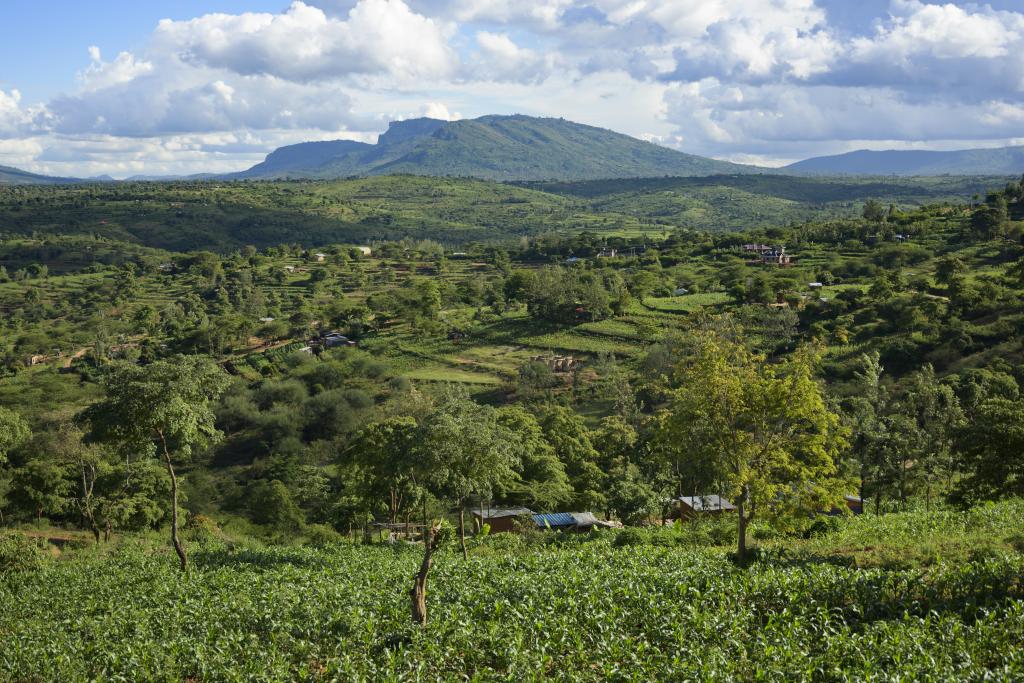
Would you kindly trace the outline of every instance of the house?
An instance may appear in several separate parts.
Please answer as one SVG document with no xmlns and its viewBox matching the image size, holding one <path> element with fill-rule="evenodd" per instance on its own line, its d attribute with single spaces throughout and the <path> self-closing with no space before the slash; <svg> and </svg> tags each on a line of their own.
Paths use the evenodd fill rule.
<svg viewBox="0 0 1024 683">
<path fill-rule="evenodd" d="M 846 508 L 852 515 L 859 515 L 863 513 L 863 499 L 858 496 L 850 494 L 844 496 L 844 500 Z M 834 507 L 826 513 L 831 516 L 841 515 L 845 513 L 841 507 Z"/>
<path fill-rule="evenodd" d="M 812 289 L 819 289 L 823 287 L 824 286 L 822 282 L 811 282 L 807 285 Z"/>
<path fill-rule="evenodd" d="M 774 247 L 764 244 L 746 244 L 742 246 L 742 250 L 747 252 L 751 252 L 759 254 L 763 254 L 769 252 L 774 251 Z"/>
<path fill-rule="evenodd" d="M 535 362 L 544 363 L 553 372 L 571 372 L 578 365 L 580 361 L 571 356 L 547 356 L 540 355 L 531 357 L 531 361 Z"/>
<path fill-rule="evenodd" d="M 675 289 L 673 294 L 675 295 L 673 296 L 681 296 L 689 294 L 689 290 L 684 287 L 680 287 L 676 289 Z"/>
<path fill-rule="evenodd" d="M 364 256 L 372 256 L 372 249 L 368 246 L 357 246 L 356 249 Z"/>
<path fill-rule="evenodd" d="M 342 346 L 355 346 L 356 343 L 340 333 L 333 332 L 326 335 L 322 338 L 322 343 L 325 348 L 332 348 Z"/>
<path fill-rule="evenodd" d="M 691 519 L 701 516 L 716 516 L 726 513 L 733 512 L 737 509 L 732 503 L 718 495 L 712 494 L 697 496 L 683 496 L 673 499 L 671 502 L 676 509 L 676 517 L 683 519 Z"/>
<path fill-rule="evenodd" d="M 284 270 L 289 273 L 293 273 L 295 271 L 295 267 L 291 265 L 286 265 L 285 267 L 284 265 Z"/>
<path fill-rule="evenodd" d="M 598 519 L 590 512 L 557 512 L 559 513 L 532 514 L 532 519 L 538 528 L 543 530 L 588 532 L 596 528 L 614 528 L 617 524 Z"/>
<path fill-rule="evenodd" d="M 484 523 L 488 525 L 491 533 L 516 531 L 516 520 L 528 518 L 536 513 L 526 507 L 509 507 L 507 508 L 489 508 L 482 510 L 473 511 L 473 515 L 478 525 Z"/>
<path fill-rule="evenodd" d="M 322 253 L 315 253 L 312 258 L 316 262 L 320 263 L 325 261 L 326 259 L 326 254 Z"/>
<path fill-rule="evenodd" d="M 596 255 L 600 258 L 615 258 L 617 254 L 617 250 L 613 248 L 607 248 L 602 250 Z"/>
<path fill-rule="evenodd" d="M 760 253 L 762 264 L 785 266 L 790 264 L 792 259 L 791 255 L 786 253 L 785 246 Z"/>
</svg>

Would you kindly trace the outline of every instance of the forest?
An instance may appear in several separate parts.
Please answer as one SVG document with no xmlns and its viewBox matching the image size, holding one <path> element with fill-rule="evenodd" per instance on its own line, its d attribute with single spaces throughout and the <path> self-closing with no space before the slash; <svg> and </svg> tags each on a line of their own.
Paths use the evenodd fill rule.
<svg viewBox="0 0 1024 683">
<path fill-rule="evenodd" d="M 333 182 L 140 184 L 0 190 L 0 606 L 0 679 L 340 680 L 345 679 L 819 680 L 970 679 L 1012 680 L 1024 675 L 1024 540 L 1019 527 L 1024 481 L 1024 181 L 1002 179 L 984 189 L 941 178 L 929 188 L 804 179 L 784 197 L 777 178 L 594 181 L 566 187 L 396 176 Z M 592 513 L 593 531 L 558 531 L 552 514 Z M 681 501 L 713 497 L 725 506 L 710 514 L 684 514 Z M 520 510 L 512 533 L 494 531 L 493 510 Z M 727 192 L 737 201 L 708 213 L 705 192 Z"/>
</svg>

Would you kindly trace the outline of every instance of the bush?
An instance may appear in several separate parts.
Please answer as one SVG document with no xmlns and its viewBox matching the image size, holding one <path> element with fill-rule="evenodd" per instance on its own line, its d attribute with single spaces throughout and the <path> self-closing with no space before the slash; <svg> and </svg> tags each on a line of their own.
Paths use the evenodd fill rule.
<svg viewBox="0 0 1024 683">
<path fill-rule="evenodd" d="M 637 528 L 624 528 L 615 535 L 612 544 L 616 547 L 646 545 L 650 543 L 650 538 L 648 534 L 641 529 Z"/>
<path fill-rule="evenodd" d="M 806 528 L 803 533 L 804 539 L 817 538 L 836 532 L 841 528 L 841 522 L 839 517 L 831 516 L 818 516 Z"/>
<path fill-rule="evenodd" d="M 322 524 L 311 524 L 304 528 L 304 536 L 306 544 L 316 547 L 323 547 L 341 543 L 344 538 L 336 530 L 329 526 Z"/>
<path fill-rule="evenodd" d="M 44 539 L 36 539 L 17 533 L 11 534 L 0 534 L 0 572 L 29 571 L 36 570 L 43 566 L 48 557 L 44 547 L 45 543 Z"/>
</svg>

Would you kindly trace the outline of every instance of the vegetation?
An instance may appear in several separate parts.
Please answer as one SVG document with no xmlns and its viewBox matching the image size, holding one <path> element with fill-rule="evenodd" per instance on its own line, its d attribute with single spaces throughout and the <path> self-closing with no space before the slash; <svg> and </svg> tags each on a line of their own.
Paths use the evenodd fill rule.
<svg viewBox="0 0 1024 683">
<path fill-rule="evenodd" d="M 127 541 L 109 554 L 79 549 L 36 570 L 5 572 L 0 578 L 0 627 L 6 635 L 0 677 L 85 680 L 125 677 L 161 680 L 208 679 L 346 679 L 606 680 L 610 678 L 789 681 L 836 680 L 1014 680 L 1024 673 L 1019 644 L 1024 632 L 1020 579 L 1024 556 L 1001 542 L 1019 532 L 1020 502 L 970 513 L 906 513 L 836 522 L 834 529 L 805 541 L 766 542 L 771 548 L 745 570 L 734 566 L 698 526 L 637 536 L 633 531 L 580 537 L 495 535 L 473 544 L 470 559 L 442 544 L 432 578 L 432 622 L 423 630 L 410 624 L 404 597 L 394 586 L 404 584 L 420 562 L 420 549 L 399 546 L 259 547 L 212 541 L 193 553 L 194 571 L 180 578 L 168 556 L 141 541 Z M 899 549 L 899 561 L 877 564 L 881 548 Z"/>
<path fill-rule="evenodd" d="M 455 248 L 427 239 L 239 248 L 174 252 L 82 234 L 21 235 L 4 240 L 0 290 L 0 512 L 0 590 L 3 676 L 14 678 L 193 678 L 664 678 L 691 669 L 692 677 L 738 679 L 1019 678 L 1020 600 L 1020 514 L 1024 303 L 1023 188 L 1014 182 L 976 202 L 908 208 L 870 201 L 849 216 L 737 233 L 673 228 L 656 236 L 594 231 L 532 232 L 505 211 L 524 239 L 466 242 Z M 539 512 L 592 512 L 597 526 L 627 527 L 582 534 L 552 532 L 550 520 L 518 519 L 519 534 L 491 533 L 487 508 L 519 506 Z M 353 185 L 308 183 L 150 186 L 153 193 L 230 192 L 276 201 L 296 189 L 313 196 Z M 714 495 L 736 507 L 733 515 L 687 521 L 676 497 Z M 516 187 L 420 178 L 405 192 L 473 187 L 567 202 L 581 201 Z M 399 186 L 398 179 L 373 179 L 361 190 Z M 849 500 L 864 504 L 860 519 L 845 515 Z"/>
</svg>

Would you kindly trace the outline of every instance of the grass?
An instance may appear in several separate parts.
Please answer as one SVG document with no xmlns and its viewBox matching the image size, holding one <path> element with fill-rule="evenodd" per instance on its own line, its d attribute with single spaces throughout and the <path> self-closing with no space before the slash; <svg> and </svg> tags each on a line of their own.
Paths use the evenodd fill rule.
<svg viewBox="0 0 1024 683">
<path fill-rule="evenodd" d="M 423 367 L 403 374 L 408 378 L 414 380 L 436 382 L 446 382 L 472 384 L 496 385 L 502 383 L 501 378 L 486 373 L 463 370 L 446 367 Z"/>
</svg>

